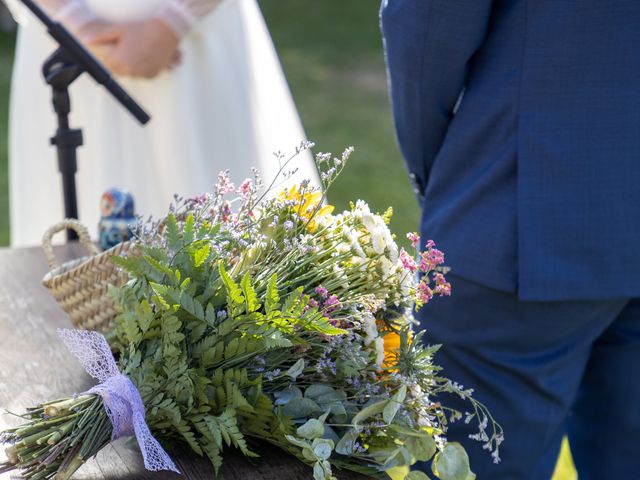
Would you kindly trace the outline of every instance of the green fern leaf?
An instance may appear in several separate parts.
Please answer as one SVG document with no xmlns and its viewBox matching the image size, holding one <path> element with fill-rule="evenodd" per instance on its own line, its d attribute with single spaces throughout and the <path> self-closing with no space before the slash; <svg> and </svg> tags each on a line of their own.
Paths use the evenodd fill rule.
<svg viewBox="0 0 640 480">
<path fill-rule="evenodd" d="M 273 274 L 270 278 L 268 284 L 265 296 L 265 313 L 268 315 L 279 308 L 280 304 L 279 305 L 280 299 L 277 287 L 277 275 Z"/>
<path fill-rule="evenodd" d="M 244 313 L 245 299 L 242 290 L 234 280 L 230 277 L 221 262 L 219 265 L 219 272 L 227 293 L 227 304 L 229 312 L 233 318 Z"/>
<path fill-rule="evenodd" d="M 251 284 L 251 279 L 248 270 L 243 277 L 241 281 L 241 286 L 245 299 L 245 310 L 248 315 L 259 310 L 261 306 L 258 300 L 257 295 Z"/>
<path fill-rule="evenodd" d="M 166 218 L 165 223 L 165 236 L 167 243 L 168 248 L 174 252 L 176 252 L 182 248 L 183 244 L 182 237 L 178 223 L 176 218 L 173 214 L 169 214 Z"/>
</svg>

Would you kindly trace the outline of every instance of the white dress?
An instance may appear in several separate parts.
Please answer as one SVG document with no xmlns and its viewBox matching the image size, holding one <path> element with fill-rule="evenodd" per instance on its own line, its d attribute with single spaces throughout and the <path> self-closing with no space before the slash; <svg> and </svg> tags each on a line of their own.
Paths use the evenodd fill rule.
<svg viewBox="0 0 640 480">
<path fill-rule="evenodd" d="M 190 197 L 211 190 L 221 169 L 229 169 L 237 184 L 251 175 L 251 167 L 260 168 L 267 184 L 280 167 L 272 152 L 291 153 L 304 138 L 304 133 L 273 45 L 256 0 L 224 0 L 184 36 L 180 47 L 182 62 L 178 67 L 151 80 L 126 78 L 119 81 L 151 115 L 153 120 L 144 128 L 87 76 L 82 76 L 71 88 L 72 111 L 71 126 L 83 128 L 85 142 L 79 151 L 77 181 L 79 218 L 95 234 L 99 217 L 99 200 L 103 190 L 120 185 L 134 192 L 137 213 L 159 215 L 165 212 L 175 193 Z M 55 152 L 48 142 L 56 127 L 49 92 L 40 73 L 41 63 L 55 48 L 40 26 L 27 15 L 20 28 L 14 72 L 10 112 L 10 162 L 11 240 L 13 246 L 38 245 L 43 232 L 64 216 L 60 179 Z M 315 166 L 310 155 L 306 152 L 293 165 L 299 169 L 295 179 L 310 178 L 317 183 Z M 107 3 L 115 0 L 90 0 Z"/>
</svg>

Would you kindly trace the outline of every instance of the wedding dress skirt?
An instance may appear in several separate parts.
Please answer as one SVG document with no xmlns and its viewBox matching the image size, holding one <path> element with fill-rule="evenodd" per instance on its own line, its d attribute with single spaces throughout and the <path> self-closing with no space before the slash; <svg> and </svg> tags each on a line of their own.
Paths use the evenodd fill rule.
<svg viewBox="0 0 640 480">
<path fill-rule="evenodd" d="M 211 191 L 220 170 L 229 169 L 236 184 L 251 176 L 251 166 L 259 168 L 267 185 L 280 167 L 272 152 L 291 153 L 305 136 L 268 31 L 255 0 L 224 0 L 219 7 L 201 21 L 181 42 L 182 64 L 152 80 L 124 78 L 118 80 L 150 114 L 153 120 L 143 128 L 88 76 L 84 75 L 71 88 L 72 113 L 70 126 L 84 129 L 84 146 L 79 149 L 77 181 L 79 217 L 90 229 L 94 236 L 99 218 L 99 200 L 102 192 L 115 185 L 127 188 L 134 194 L 137 214 L 164 214 L 175 193 L 188 197 Z M 55 130 L 55 118 L 51 107 L 50 92 L 39 73 L 42 62 L 55 47 L 35 19 L 20 27 L 14 72 L 10 112 L 10 169 L 11 241 L 13 246 L 39 244 L 44 230 L 64 217 L 61 182 L 55 151 L 48 143 Z M 310 154 L 306 153 L 290 165 L 298 168 L 296 179 L 310 178 L 317 183 L 317 173 Z"/>
</svg>

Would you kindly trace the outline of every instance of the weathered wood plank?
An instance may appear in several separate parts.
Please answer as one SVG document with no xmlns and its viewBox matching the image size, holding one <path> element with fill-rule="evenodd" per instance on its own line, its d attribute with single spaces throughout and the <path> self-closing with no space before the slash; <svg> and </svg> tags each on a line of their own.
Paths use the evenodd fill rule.
<svg viewBox="0 0 640 480">
<path fill-rule="evenodd" d="M 71 328 L 68 318 L 41 284 L 41 280 L 47 269 L 45 260 L 39 248 L 14 250 L 0 249 L 0 408 L 19 413 L 27 406 L 86 390 L 94 383 L 62 345 L 57 336 L 56 328 Z M 145 471 L 139 451 L 131 441 L 119 440 L 105 449 L 94 459 L 88 462 L 75 476 L 75 480 L 170 480 L 184 478 L 191 480 L 214 479 L 213 471 L 207 461 L 196 456 L 186 448 L 180 447 L 170 452 L 184 475 L 179 476 L 174 473 Z M 258 462 L 250 462 L 240 454 L 230 452 L 226 455 L 222 478 L 228 480 L 307 480 L 313 478 L 310 468 L 272 446 L 265 446 L 258 449 L 262 457 Z M 78 244 L 56 248 L 62 262 L 84 254 Z M 0 430 L 18 424 L 21 420 L 6 414 L 0 414 Z M 341 480 L 362 479 L 362 476 L 340 473 Z M 0 479 L 19 478 L 16 474 L 4 474 Z"/>
</svg>

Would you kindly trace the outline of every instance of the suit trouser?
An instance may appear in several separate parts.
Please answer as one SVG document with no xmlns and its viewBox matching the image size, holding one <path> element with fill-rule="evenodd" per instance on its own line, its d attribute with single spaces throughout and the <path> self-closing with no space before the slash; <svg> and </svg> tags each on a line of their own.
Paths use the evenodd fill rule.
<svg viewBox="0 0 640 480">
<path fill-rule="evenodd" d="M 448 439 L 463 442 L 469 454 L 472 468 L 478 479 L 545 480 L 551 478 L 563 436 L 568 434 L 580 480 L 640 479 L 640 299 L 598 301 L 520 302 L 515 295 L 491 289 L 458 277 L 450 276 L 454 292 L 450 298 L 436 298 L 417 315 L 427 332 L 425 342 L 444 345 L 434 358 L 443 368 L 447 377 L 475 390 L 474 396 L 486 405 L 504 429 L 505 439 L 500 449 L 502 461 L 497 466 L 479 443 L 467 438 L 478 430 L 459 421 L 450 426 Z M 451 396 L 441 400 L 452 403 L 464 413 L 466 406 Z"/>
</svg>

